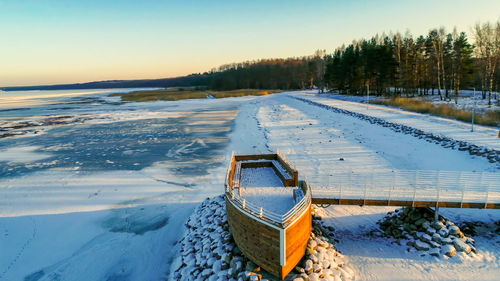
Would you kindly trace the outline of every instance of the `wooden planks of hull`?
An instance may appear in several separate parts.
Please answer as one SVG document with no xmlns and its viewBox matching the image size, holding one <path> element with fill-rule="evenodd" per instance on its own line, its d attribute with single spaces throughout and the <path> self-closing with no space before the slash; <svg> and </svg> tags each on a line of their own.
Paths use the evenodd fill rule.
<svg viewBox="0 0 500 281">
<path fill-rule="evenodd" d="M 280 253 L 280 229 L 274 228 L 247 215 L 245 213 L 235 206 L 226 198 L 226 204 L 227 216 L 230 230 L 237 245 L 244 255 L 262 268 L 276 276 L 281 276 Z"/>
<path fill-rule="evenodd" d="M 312 222 L 311 207 L 309 206 L 305 211 L 294 223 L 289 225 L 285 230 L 286 244 L 286 264 L 282 266 L 281 273 L 282 271 L 281 279 L 284 279 L 287 274 L 295 267 L 305 254 L 311 231 L 312 231 Z"/>
</svg>

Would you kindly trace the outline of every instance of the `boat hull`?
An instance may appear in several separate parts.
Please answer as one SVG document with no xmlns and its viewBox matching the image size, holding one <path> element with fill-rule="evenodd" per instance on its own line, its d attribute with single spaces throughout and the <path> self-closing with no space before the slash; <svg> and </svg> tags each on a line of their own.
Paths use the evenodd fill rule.
<svg viewBox="0 0 500 281">
<path fill-rule="evenodd" d="M 249 214 L 226 197 L 226 207 L 229 227 L 236 244 L 245 256 L 270 273 L 283 279 L 297 264 L 305 253 L 312 228 L 311 205 L 307 206 L 302 213 L 297 216 L 283 228 L 269 223 Z"/>
</svg>

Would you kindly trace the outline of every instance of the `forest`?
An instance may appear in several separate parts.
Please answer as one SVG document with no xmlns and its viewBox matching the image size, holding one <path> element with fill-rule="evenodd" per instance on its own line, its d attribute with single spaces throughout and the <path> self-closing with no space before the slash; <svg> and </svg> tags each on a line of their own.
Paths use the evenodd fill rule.
<svg viewBox="0 0 500 281">
<path fill-rule="evenodd" d="M 472 30 L 472 41 L 466 33 L 455 30 L 448 32 L 443 28 L 432 29 L 425 35 L 414 37 L 409 32 L 377 35 L 367 39 L 357 40 L 348 45 L 341 46 L 329 54 L 321 50 L 310 56 L 284 59 L 269 59 L 224 65 L 209 72 L 208 87 L 215 90 L 227 90 L 244 88 L 269 89 L 301 89 L 317 87 L 322 91 L 335 91 L 352 94 L 365 94 L 368 89 L 371 94 L 393 96 L 438 95 L 444 100 L 457 96 L 460 89 L 476 88 L 491 103 L 492 93 L 498 91 L 500 50 L 500 21 L 493 23 L 476 24 Z"/>
</svg>

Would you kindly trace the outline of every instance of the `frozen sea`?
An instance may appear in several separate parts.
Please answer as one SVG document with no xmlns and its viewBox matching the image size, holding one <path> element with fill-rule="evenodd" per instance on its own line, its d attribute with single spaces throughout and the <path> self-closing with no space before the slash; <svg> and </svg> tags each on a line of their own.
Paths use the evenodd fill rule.
<svg viewBox="0 0 500 281">
<path fill-rule="evenodd" d="M 137 89 L 104 90 L 44 91 L 12 92 L 2 93 L 0 99 L 0 280 L 161 280 L 168 272 L 169 261 L 174 255 L 173 246 L 181 232 L 183 222 L 198 202 L 208 196 L 221 193 L 224 177 L 211 177 L 210 171 L 224 168 L 225 154 L 240 101 L 196 100 L 176 102 L 122 103 L 119 98 L 108 97 L 108 93 L 130 91 Z"/>
</svg>

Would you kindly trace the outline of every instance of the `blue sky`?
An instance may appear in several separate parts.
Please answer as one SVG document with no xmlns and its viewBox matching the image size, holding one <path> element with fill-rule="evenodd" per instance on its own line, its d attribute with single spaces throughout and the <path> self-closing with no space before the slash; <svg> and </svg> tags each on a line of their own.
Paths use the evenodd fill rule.
<svg viewBox="0 0 500 281">
<path fill-rule="evenodd" d="M 31 0 L 0 0 L 0 86 L 81 82 L 95 80 L 153 78 L 168 77 L 206 71 L 220 64 L 262 58 L 310 55 L 317 49 L 326 49 L 328 53 L 344 43 L 348 43 L 355 39 L 370 37 L 377 33 L 409 30 L 415 35 L 425 34 L 430 28 L 443 26 L 450 30 L 455 26 L 460 30 L 469 31 L 471 26 L 478 21 L 496 21 L 500 16 L 500 1 L 485 0 L 467 1 L 460 0 L 382 1 L 237 1 L 165 1 L 145 0 L 139 1 L 87 0 L 83 1 Z"/>
</svg>

